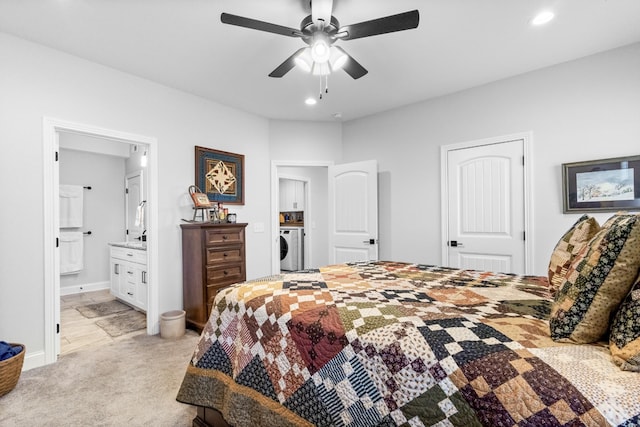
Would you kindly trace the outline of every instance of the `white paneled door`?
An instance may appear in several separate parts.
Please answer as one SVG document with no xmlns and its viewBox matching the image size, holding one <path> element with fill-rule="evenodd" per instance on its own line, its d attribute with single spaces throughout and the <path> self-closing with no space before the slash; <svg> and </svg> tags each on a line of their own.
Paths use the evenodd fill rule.
<svg viewBox="0 0 640 427">
<path fill-rule="evenodd" d="M 448 266 L 457 268 L 525 274 L 524 151 L 524 140 L 514 140 L 492 144 L 451 150 L 447 152 L 448 206 Z"/>
<path fill-rule="evenodd" d="M 365 161 L 360 162 L 330 166 L 328 171 L 329 229 L 329 262 L 333 264 L 347 262 L 373 260 L 378 260 L 378 242 L 377 238 L 378 228 L 377 175 L 377 161 Z"/>
</svg>

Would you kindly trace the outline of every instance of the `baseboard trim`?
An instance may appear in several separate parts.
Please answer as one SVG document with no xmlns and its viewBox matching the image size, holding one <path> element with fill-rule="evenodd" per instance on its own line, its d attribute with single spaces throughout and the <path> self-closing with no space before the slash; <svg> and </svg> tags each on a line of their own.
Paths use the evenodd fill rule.
<svg viewBox="0 0 640 427">
<path fill-rule="evenodd" d="M 23 364 L 22 371 L 25 371 L 46 365 L 45 351 L 39 351 L 34 353 L 30 353 L 28 347 L 25 356 Z"/>
<path fill-rule="evenodd" d="M 85 284 L 69 286 L 60 288 L 60 295 L 63 296 L 102 290 L 110 288 L 110 281 L 104 281 L 102 282 L 97 282 Z"/>
</svg>

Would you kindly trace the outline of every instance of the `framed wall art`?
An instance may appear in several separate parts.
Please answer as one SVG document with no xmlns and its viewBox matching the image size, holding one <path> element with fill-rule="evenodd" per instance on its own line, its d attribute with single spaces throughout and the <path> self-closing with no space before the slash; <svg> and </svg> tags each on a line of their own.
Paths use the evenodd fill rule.
<svg viewBox="0 0 640 427">
<path fill-rule="evenodd" d="M 221 202 L 224 204 L 233 204 L 244 205 L 244 155 L 195 146 L 195 185 L 203 191 L 212 202 Z"/>
<path fill-rule="evenodd" d="M 599 211 L 640 210 L 640 156 L 633 156 L 562 164 L 563 178 L 563 213 Z"/>
</svg>

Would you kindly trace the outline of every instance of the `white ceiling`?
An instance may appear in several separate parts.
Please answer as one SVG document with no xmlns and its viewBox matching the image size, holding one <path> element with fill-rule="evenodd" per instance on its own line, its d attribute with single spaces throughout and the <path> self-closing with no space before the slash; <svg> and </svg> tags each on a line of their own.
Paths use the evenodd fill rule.
<svg viewBox="0 0 640 427">
<path fill-rule="evenodd" d="M 0 30 L 135 75 L 268 118 L 300 120 L 334 120 L 334 113 L 341 113 L 341 120 L 349 120 L 469 88 L 548 66 L 640 41 L 640 0 L 334 0 L 333 14 L 343 26 L 415 9 L 420 11 L 420 23 L 417 29 L 336 43 L 370 71 L 366 76 L 355 81 L 342 70 L 329 77 L 329 93 L 313 107 L 305 106 L 304 98 L 318 95 L 320 80 L 296 68 L 280 79 L 267 77 L 269 73 L 305 43 L 298 39 L 222 24 L 219 15 L 225 12 L 296 28 L 310 10 L 306 0 L 0 0 Z M 542 9 L 553 9 L 557 18 L 545 27 L 531 27 L 528 21 Z"/>
</svg>

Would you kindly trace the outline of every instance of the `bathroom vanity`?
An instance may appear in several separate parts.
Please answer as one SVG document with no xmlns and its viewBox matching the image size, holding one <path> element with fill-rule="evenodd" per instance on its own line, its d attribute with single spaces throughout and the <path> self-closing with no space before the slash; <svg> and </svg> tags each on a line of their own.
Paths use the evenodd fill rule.
<svg viewBox="0 0 640 427">
<path fill-rule="evenodd" d="M 146 243 L 138 242 L 123 242 L 121 243 L 110 243 L 110 286 L 111 294 L 122 301 L 144 311 L 147 310 L 148 287 L 147 260 Z"/>
</svg>

